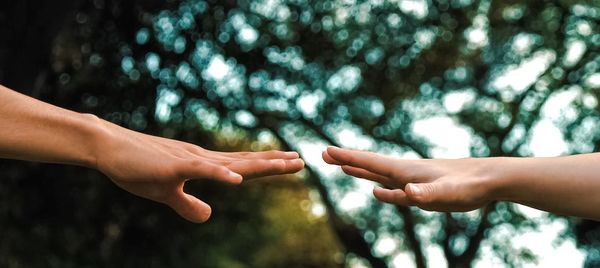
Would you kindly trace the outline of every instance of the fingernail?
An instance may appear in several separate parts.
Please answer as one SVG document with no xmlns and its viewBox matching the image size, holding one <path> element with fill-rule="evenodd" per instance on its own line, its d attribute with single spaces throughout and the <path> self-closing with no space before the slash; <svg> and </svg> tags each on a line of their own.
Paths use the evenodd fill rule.
<svg viewBox="0 0 600 268">
<path fill-rule="evenodd" d="M 422 193 L 421 189 L 417 186 L 413 184 L 409 184 L 406 186 L 409 186 L 414 196 L 420 196 Z"/>
<path fill-rule="evenodd" d="M 296 152 L 286 152 L 285 154 L 286 156 L 299 157 L 299 154 Z"/>
<path fill-rule="evenodd" d="M 242 180 L 244 178 L 241 175 L 232 171 L 229 171 L 229 176 L 238 180 Z"/>
</svg>

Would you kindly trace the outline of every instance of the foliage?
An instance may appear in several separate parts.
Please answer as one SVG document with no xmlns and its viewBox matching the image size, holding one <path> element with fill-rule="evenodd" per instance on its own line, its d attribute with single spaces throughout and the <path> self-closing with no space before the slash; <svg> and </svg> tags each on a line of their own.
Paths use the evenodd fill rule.
<svg viewBox="0 0 600 268">
<path fill-rule="evenodd" d="M 216 1 L 188 0 L 179 2 L 153 3 L 89 1 L 80 6 L 72 24 L 55 40 L 51 64 L 59 92 L 48 90 L 45 97 L 67 106 L 95 114 L 134 129 L 192 141 L 211 148 L 256 150 L 270 146 L 299 150 L 310 166 L 303 179 L 310 191 L 292 182 L 288 189 L 277 183 L 253 184 L 237 189 L 211 185 L 197 189 L 223 212 L 207 225 L 195 228 L 172 219 L 165 212 L 142 201 L 116 209 L 120 212 L 92 222 L 89 212 L 81 212 L 84 228 L 72 227 L 72 235 L 91 232 L 90 239 L 109 236 L 114 225 L 123 234 L 135 234 L 110 243 L 104 253 L 91 253 L 90 258 L 130 265 L 181 266 L 199 261 L 207 267 L 335 266 L 344 261 L 349 267 L 363 263 L 378 267 L 409 261 L 421 267 L 442 262 L 451 267 L 464 267 L 493 260 L 512 267 L 538 261 L 535 250 L 512 244 L 510 238 L 553 223 L 568 234 L 559 237 L 561 241 L 572 241 L 569 225 L 587 226 L 577 235 L 583 248 L 598 242 L 597 225 L 546 215 L 531 217 L 519 206 L 499 202 L 472 213 L 431 213 L 380 204 L 369 198 L 370 184 L 355 181 L 323 166 L 319 151 L 330 144 L 407 157 L 535 156 L 596 152 L 599 137 L 598 89 L 600 85 L 599 31 L 600 11 L 598 1 L 565 1 L 379 0 L 365 1 L 353 0 L 321 1 L 299 0 Z M 82 185 L 99 196 L 119 196 L 120 203 L 111 200 L 109 204 L 127 204 L 132 198 L 108 186 Z M 181 232 L 148 238 L 151 251 L 132 248 L 146 232 L 183 228 Z M 86 252 L 75 237 L 71 253 L 40 252 L 55 258 L 60 267 L 70 263 L 65 256 Z M 135 212 L 152 218 L 149 225 L 133 223 L 124 215 Z M 101 202 L 88 196 L 88 207 L 106 211 L 107 197 Z M 17 219 L 25 219 L 34 215 L 23 206 Z M 15 175 L 14 184 L 37 175 Z M 19 252 L 5 251 L 19 263 L 23 261 Z M 239 236 L 229 239 L 229 228 L 239 228 Z M 325 209 L 330 230 L 317 212 Z M 28 247 L 7 243 L 2 245 L 12 250 Z M 119 255 L 134 252 L 145 258 L 129 258 Z M 598 254 L 589 254 L 588 264 L 592 266 Z M 66 234 L 50 238 L 65 243 Z M 20 196 L 16 204 L 26 204 L 28 199 Z M 53 221 L 63 222 L 62 217 L 52 216 Z M 60 190 L 61 183 L 47 186 Z M 160 251 L 160 244 L 173 250 Z M 106 231 L 86 231 L 87 227 Z M 317 241 L 305 239 L 313 235 Z"/>
</svg>

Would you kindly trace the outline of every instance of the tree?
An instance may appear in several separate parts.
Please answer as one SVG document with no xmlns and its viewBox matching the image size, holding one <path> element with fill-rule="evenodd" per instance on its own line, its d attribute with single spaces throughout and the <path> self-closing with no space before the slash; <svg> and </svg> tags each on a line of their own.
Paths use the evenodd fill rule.
<svg viewBox="0 0 600 268">
<path fill-rule="evenodd" d="M 73 34 L 59 37 L 54 62 L 61 90 L 69 92 L 70 104 L 135 129 L 190 140 L 213 140 L 216 133 L 234 133 L 251 137 L 273 137 L 282 147 L 299 150 L 309 163 L 305 183 L 321 196 L 311 206 L 326 209 L 330 226 L 344 249 L 346 263 L 366 262 L 374 267 L 387 267 L 403 252 L 410 251 L 416 267 L 424 267 L 432 261 L 430 252 L 438 250 L 449 267 L 469 267 L 481 257 L 493 257 L 512 267 L 537 260 L 531 249 L 514 247 L 502 231 L 525 232 L 545 221 L 566 222 L 561 218 L 549 215 L 539 220 L 529 219 L 517 206 L 496 202 L 475 213 L 431 213 L 380 204 L 357 194 L 365 186 L 339 174 L 325 170 L 315 155 L 327 144 L 371 150 L 410 157 L 520 156 L 590 152 L 596 150 L 598 125 L 597 90 L 600 86 L 597 57 L 600 35 L 596 30 L 599 11 L 597 1 L 518 2 L 464 1 L 307 1 L 211 1 L 191 0 L 151 5 L 109 2 L 101 10 L 94 1 L 83 7 Z M 465 146 L 446 152 L 436 138 L 422 130 L 433 124 L 443 125 L 448 133 L 467 141 Z M 567 224 L 579 224 L 578 238 L 582 245 L 598 243 L 597 224 L 568 220 Z M 539 149 L 540 134 L 556 138 L 556 150 L 544 151 Z M 494 256 L 483 255 L 485 247 L 491 248 Z M 86 94 L 74 93 L 81 87 L 86 87 Z M 380 249 L 386 243 L 392 247 Z"/>
<path fill-rule="evenodd" d="M 0 233 L 0 267 L 98 267 L 106 266 L 129 267 L 188 267 L 200 264 L 210 267 L 337 267 L 341 262 L 338 243 L 323 219 L 313 217 L 303 204 L 311 198 L 296 176 L 281 177 L 265 182 L 255 181 L 239 187 L 229 187 L 208 182 L 189 185 L 189 191 L 201 196 L 213 205 L 214 213 L 210 223 L 195 225 L 184 221 L 164 206 L 143 200 L 120 190 L 99 173 L 81 168 L 3 160 L 0 164 Z M 6 3 L 7 9 L 0 9 L 0 17 L 10 22 L 17 18 L 30 18 L 45 27 L 31 29 L 31 34 L 21 36 L 10 28 L 0 27 L 7 42 L 0 43 L 0 51 L 6 52 L 1 59 L 2 69 L 19 76 L 1 78 L 2 83 L 54 104 L 83 112 L 92 112 L 130 128 L 154 134 L 174 135 L 209 148 L 227 150 L 264 150 L 279 148 L 277 142 L 263 135 L 260 140 L 240 131 L 226 133 L 181 131 L 180 127 L 158 127 L 147 107 L 154 107 L 155 95 L 146 93 L 151 83 L 132 83 L 122 75 L 119 51 L 127 36 L 132 36 L 138 21 L 135 8 L 152 8 L 149 2 L 137 3 L 130 1 L 79 1 L 72 8 L 55 3 L 63 15 L 55 14 L 53 9 L 35 9 L 45 3 L 24 2 Z M 307 243 L 291 243 L 289 238 L 301 235 L 319 236 L 320 245 L 316 246 Z M 33 69 L 24 68 L 18 73 L 10 68 L 22 62 L 32 63 Z M 43 35 L 52 37 L 47 43 L 39 40 Z M 17 56 L 11 54 L 21 47 L 25 49 Z M 43 19 L 57 15 L 56 19 L 44 23 Z M 129 31 L 124 27 L 115 27 L 120 24 L 133 26 Z M 27 23 L 14 28 L 29 29 Z M 295 200 L 285 204 L 279 200 Z M 32 17 L 32 10 L 39 13 Z"/>
</svg>

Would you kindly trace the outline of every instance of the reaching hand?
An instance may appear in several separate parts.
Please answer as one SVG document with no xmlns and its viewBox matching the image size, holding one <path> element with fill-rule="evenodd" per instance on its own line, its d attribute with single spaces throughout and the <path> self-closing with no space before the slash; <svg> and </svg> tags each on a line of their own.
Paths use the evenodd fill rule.
<svg viewBox="0 0 600 268">
<path fill-rule="evenodd" d="M 33 161 L 79 165 L 98 169 L 109 177 L 120 187 L 139 196 L 167 204 L 183 217 L 193 222 L 205 222 L 212 212 L 207 204 L 183 191 L 185 181 L 191 179 L 211 179 L 236 184 L 245 179 L 256 177 L 292 173 L 302 170 L 304 164 L 297 153 L 274 151 L 254 153 L 224 153 L 207 150 L 188 143 L 147 135 L 126 129 L 110 123 L 90 114 L 82 114 L 60 108 L 37 100 L 13 91 L 0 85 L 0 157 Z"/>
<path fill-rule="evenodd" d="M 340 165 L 342 169 L 346 174 L 380 183 L 388 189 L 376 187 L 373 192 L 374 196 L 381 201 L 406 206 L 417 206 L 423 209 L 435 211 L 467 211 L 479 208 L 492 201 L 489 191 L 490 181 L 486 176 L 485 169 L 478 159 L 432 160 L 403 160 L 368 152 L 349 150 L 330 146 L 323 154 L 324 161 L 330 164 Z"/>
<path fill-rule="evenodd" d="M 187 194 L 183 191 L 184 183 L 191 179 L 211 179 L 228 183 L 239 184 L 244 179 L 297 172 L 302 169 L 304 164 L 296 152 L 285 152 L 277 151 L 228 153 L 211 151 L 188 143 L 147 135 L 122 128 L 112 124 L 104 123 L 107 130 L 97 154 L 96 163 L 96 168 L 112 179 L 118 186 L 136 195 L 159 202 L 167 204 L 183 217 L 194 222 L 203 222 L 207 220 L 212 212 L 209 205 L 191 195 Z"/>
</svg>

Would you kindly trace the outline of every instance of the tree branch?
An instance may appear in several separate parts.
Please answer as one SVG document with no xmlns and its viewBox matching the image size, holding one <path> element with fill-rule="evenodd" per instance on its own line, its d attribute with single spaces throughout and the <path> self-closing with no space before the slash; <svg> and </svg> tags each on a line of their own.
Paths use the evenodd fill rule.
<svg viewBox="0 0 600 268">
<path fill-rule="evenodd" d="M 492 202 L 486 206 L 483 210 L 481 217 L 480 222 L 477 229 L 475 233 L 470 239 L 469 244 L 467 248 L 458 258 L 460 263 L 470 264 L 473 260 L 480 246 L 481 242 L 484 238 L 485 232 L 491 225 L 490 221 L 488 219 L 489 214 L 495 210 L 496 204 L 498 202 Z"/>
<path fill-rule="evenodd" d="M 443 251 L 448 263 L 450 264 L 452 263 L 456 263 L 456 259 L 457 257 L 452 250 L 450 244 L 450 239 L 451 235 L 458 227 L 458 225 L 456 221 L 451 215 L 449 212 L 445 212 L 447 213 L 444 213 L 445 218 L 445 222 L 444 229 L 445 236 L 442 242 Z"/>
<path fill-rule="evenodd" d="M 409 239 L 410 245 L 415 257 L 415 261 L 417 268 L 422 268 L 426 267 L 425 255 L 423 255 L 422 248 L 421 244 L 417 237 L 415 230 L 415 225 L 414 216 L 408 207 L 396 206 L 398 212 L 404 219 L 404 227 L 403 229 L 406 237 Z M 337 143 L 323 131 L 317 127 L 311 122 L 303 118 L 300 120 L 308 127 L 319 135 L 323 137 L 327 142 L 333 145 L 337 145 Z M 415 153 L 420 154 L 417 150 Z M 411 145 L 407 145 L 412 149 Z"/>
<path fill-rule="evenodd" d="M 415 263 L 417 268 L 423 268 L 427 267 L 424 255 L 422 249 L 420 241 L 418 239 L 414 228 L 416 224 L 414 217 L 412 213 L 408 207 L 396 206 L 397 211 L 403 216 L 404 220 L 404 224 L 403 229 L 413 251 L 415 258 Z"/>
<path fill-rule="evenodd" d="M 305 166 L 305 168 L 308 172 L 307 180 L 310 185 L 317 189 L 325 206 L 327 213 L 329 222 L 340 241 L 348 252 L 351 252 L 367 260 L 373 268 L 383 268 L 388 267 L 386 262 L 382 259 L 373 255 L 371 250 L 373 246 L 365 240 L 361 230 L 360 230 L 354 225 L 343 220 L 338 214 L 326 188 L 322 183 L 316 172 L 309 166 Z M 266 126 L 263 124 L 262 126 L 270 129 L 283 144 L 285 148 L 283 149 L 292 149 L 292 147 L 287 141 L 276 132 L 277 126 Z"/>
</svg>

